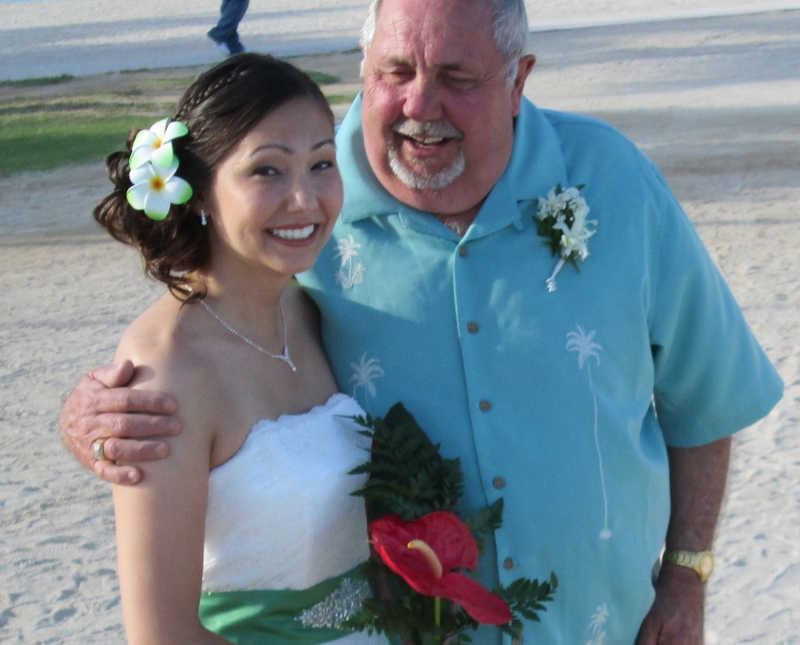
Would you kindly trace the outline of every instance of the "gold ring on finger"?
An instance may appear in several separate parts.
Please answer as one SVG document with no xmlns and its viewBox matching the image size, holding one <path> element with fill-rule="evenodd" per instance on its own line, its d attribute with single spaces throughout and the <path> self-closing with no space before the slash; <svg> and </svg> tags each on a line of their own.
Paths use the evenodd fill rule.
<svg viewBox="0 0 800 645">
<path fill-rule="evenodd" d="M 105 461 L 109 460 L 106 456 L 104 452 L 104 446 L 105 438 L 101 438 L 95 440 L 92 444 L 92 449 L 94 457 L 98 461 Z"/>
</svg>

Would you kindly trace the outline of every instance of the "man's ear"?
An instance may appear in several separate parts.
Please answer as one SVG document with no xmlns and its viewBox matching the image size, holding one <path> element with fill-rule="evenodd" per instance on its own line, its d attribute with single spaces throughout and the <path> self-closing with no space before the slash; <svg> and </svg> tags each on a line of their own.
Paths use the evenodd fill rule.
<svg viewBox="0 0 800 645">
<path fill-rule="evenodd" d="M 518 116 L 520 109 L 521 99 L 523 95 L 525 83 L 535 64 L 536 60 L 534 55 L 531 54 L 521 57 L 518 63 L 516 75 L 512 89 L 512 94 L 513 116 Z"/>
</svg>

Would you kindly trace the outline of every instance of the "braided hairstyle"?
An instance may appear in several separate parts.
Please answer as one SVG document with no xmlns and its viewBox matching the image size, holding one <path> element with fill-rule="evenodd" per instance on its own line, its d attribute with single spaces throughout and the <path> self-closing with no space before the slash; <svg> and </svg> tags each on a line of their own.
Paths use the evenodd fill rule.
<svg viewBox="0 0 800 645">
<path fill-rule="evenodd" d="M 330 107 L 320 89 L 308 75 L 290 64 L 267 55 L 246 53 L 232 56 L 201 74 L 189 87 L 180 99 L 175 118 L 188 126 L 189 134 L 172 141 L 174 152 L 180 163 L 177 174 L 191 184 L 195 198 L 203 199 L 207 196 L 215 167 L 241 139 L 271 111 L 296 98 L 311 98 L 334 122 Z M 126 149 L 111 153 L 106 160 L 106 171 L 115 188 L 93 210 L 94 219 L 116 239 L 137 248 L 143 257 L 145 274 L 165 283 L 171 292 L 182 301 L 202 296 L 202 286 L 191 282 L 191 272 L 208 268 L 210 261 L 209 227 L 201 226 L 194 198 L 184 205 L 171 204 L 168 217 L 161 221 L 154 221 L 129 205 L 125 194 L 131 186 L 128 163 L 136 130 L 132 130 L 128 136 Z"/>
</svg>

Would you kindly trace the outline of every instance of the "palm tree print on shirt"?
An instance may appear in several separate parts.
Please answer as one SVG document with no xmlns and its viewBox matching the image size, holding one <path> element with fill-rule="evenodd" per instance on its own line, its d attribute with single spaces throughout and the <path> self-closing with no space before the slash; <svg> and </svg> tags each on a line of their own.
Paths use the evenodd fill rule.
<svg viewBox="0 0 800 645">
<path fill-rule="evenodd" d="M 605 625 L 609 616 L 609 612 L 606 604 L 604 603 L 597 607 L 591 618 L 589 628 L 592 632 L 592 636 L 590 640 L 586 642 L 586 645 L 603 645 L 606 636 Z"/>
<path fill-rule="evenodd" d="M 361 245 L 355 241 L 351 234 L 346 237 L 342 238 L 337 241 L 337 248 L 336 255 L 340 260 L 340 268 L 336 275 L 337 282 L 345 289 L 351 289 L 354 285 L 363 283 L 365 266 L 363 264 L 354 260 L 358 255 L 358 250 Z"/>
<path fill-rule="evenodd" d="M 586 333 L 580 325 L 576 325 L 577 331 L 567 332 L 566 350 L 577 352 L 579 369 L 583 369 L 585 363 L 589 386 L 593 401 L 594 421 L 593 433 L 598 462 L 603 503 L 603 527 L 598 536 L 602 539 L 609 539 L 612 533 L 608 525 L 608 502 L 602 455 L 600 448 L 598 428 L 598 412 L 597 397 L 593 385 L 590 359 L 594 359 L 599 367 L 600 361 L 600 353 L 603 349 L 601 345 L 594 341 L 595 330 Z"/>
<path fill-rule="evenodd" d="M 360 358 L 359 362 L 350 364 L 354 371 L 349 382 L 354 383 L 352 392 L 353 398 L 358 398 L 357 395 L 359 388 L 363 388 L 373 399 L 376 395 L 375 379 L 380 378 L 384 376 L 384 371 L 380 365 L 379 359 L 373 358 L 368 358 L 365 352 Z"/>
</svg>

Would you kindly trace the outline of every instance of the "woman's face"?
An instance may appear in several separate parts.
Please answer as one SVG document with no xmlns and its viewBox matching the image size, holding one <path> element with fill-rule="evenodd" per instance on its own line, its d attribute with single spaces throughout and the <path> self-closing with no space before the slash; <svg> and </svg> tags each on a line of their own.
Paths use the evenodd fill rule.
<svg viewBox="0 0 800 645">
<path fill-rule="evenodd" d="M 330 235 L 343 202 L 342 183 L 336 164 L 333 126 L 329 116 L 311 98 L 297 98 L 289 101 L 265 116 L 214 168 L 207 211 L 213 220 L 212 237 L 212 270 L 239 267 L 249 271 L 265 269 L 284 278 L 311 268 Z"/>
</svg>

